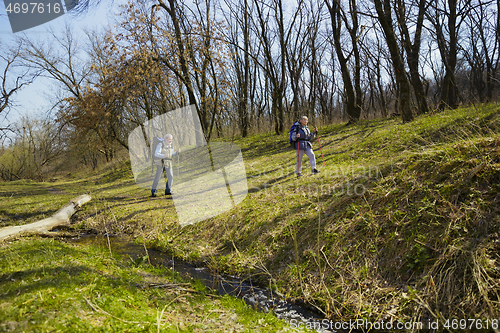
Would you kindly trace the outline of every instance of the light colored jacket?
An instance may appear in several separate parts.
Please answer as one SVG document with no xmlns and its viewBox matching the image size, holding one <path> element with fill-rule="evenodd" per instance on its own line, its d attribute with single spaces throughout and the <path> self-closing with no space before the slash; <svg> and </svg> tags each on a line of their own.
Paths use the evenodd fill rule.
<svg viewBox="0 0 500 333">
<path fill-rule="evenodd" d="M 155 158 L 155 164 L 159 166 L 163 165 L 163 166 L 167 168 L 171 168 L 172 166 L 172 158 L 178 153 L 174 151 L 172 144 L 171 146 L 171 144 L 167 146 L 164 142 L 164 141 L 165 140 L 161 139 L 155 150 L 154 156 Z M 163 163 L 162 165 L 162 161 L 163 159 Z"/>
</svg>

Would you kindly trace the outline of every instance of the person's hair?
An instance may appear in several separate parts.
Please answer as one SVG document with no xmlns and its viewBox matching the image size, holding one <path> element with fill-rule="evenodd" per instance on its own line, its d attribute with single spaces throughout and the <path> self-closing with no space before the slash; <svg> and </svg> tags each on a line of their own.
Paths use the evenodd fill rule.
<svg viewBox="0 0 500 333">
<path fill-rule="evenodd" d="M 299 119 L 302 120 L 303 119 L 308 120 L 308 117 L 307 116 L 303 116 Z"/>
<path fill-rule="evenodd" d="M 174 137 L 170 134 L 166 134 L 164 137 L 165 140 L 167 137 L 172 138 Z"/>
</svg>

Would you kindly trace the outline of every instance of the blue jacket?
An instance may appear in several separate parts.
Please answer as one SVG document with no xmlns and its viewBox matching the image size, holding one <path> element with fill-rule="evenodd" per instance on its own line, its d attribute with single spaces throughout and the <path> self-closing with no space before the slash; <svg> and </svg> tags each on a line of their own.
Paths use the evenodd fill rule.
<svg viewBox="0 0 500 333">
<path fill-rule="evenodd" d="M 302 126 L 299 122 L 297 122 L 293 125 L 297 125 L 296 129 L 292 134 L 292 140 L 295 141 L 294 146 L 293 144 L 294 149 L 297 149 L 297 142 L 299 145 L 299 149 L 302 150 L 312 149 L 312 145 L 310 141 L 314 139 L 315 137 L 315 133 L 310 131 L 307 125 L 306 126 Z M 297 139 L 297 134 L 301 134 L 300 135 Z"/>
</svg>

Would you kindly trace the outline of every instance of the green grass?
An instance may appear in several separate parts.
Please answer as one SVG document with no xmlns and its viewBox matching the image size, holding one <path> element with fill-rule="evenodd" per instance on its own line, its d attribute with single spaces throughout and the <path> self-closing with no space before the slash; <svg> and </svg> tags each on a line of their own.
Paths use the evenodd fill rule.
<svg viewBox="0 0 500 333">
<path fill-rule="evenodd" d="M 47 193 L 43 188 L 49 186 L 74 194 L 90 193 L 94 198 L 76 217 L 77 226 L 99 232 L 125 233 L 182 259 L 202 262 L 216 270 L 256 279 L 290 297 L 303 299 L 322 309 L 330 319 L 339 321 L 359 318 L 425 321 L 429 319 L 498 318 L 500 297 L 498 263 L 500 179 L 500 104 L 489 104 L 420 116 L 410 123 L 402 124 L 396 119 L 362 121 L 354 125 L 335 124 L 320 128 L 320 138 L 326 169 L 316 141 L 314 145 L 320 175 L 309 175 L 307 157 L 300 182 L 295 177 L 295 153 L 289 146 L 287 133 L 279 137 L 270 133 L 235 139 L 235 143 L 242 149 L 248 180 L 249 192 L 246 199 L 234 209 L 211 219 L 183 228 L 179 226 L 173 203 L 161 197 L 152 201 L 147 198 L 149 191 L 135 186 L 126 160 L 94 173 L 82 173 L 51 183 L 16 182 L 2 185 L 0 195 L 4 203 L 0 217 L 4 225 L 20 223 L 22 209 L 33 219 L 52 210 L 72 196 Z M 18 200 L 25 200 L 21 210 Z"/>
<path fill-rule="evenodd" d="M 168 251 L 187 258 L 193 252 L 214 268 L 235 274 L 259 276 L 262 282 L 291 297 L 303 298 L 319 306 L 333 319 L 344 320 L 359 318 L 415 320 L 425 318 L 494 318 L 499 315 L 497 277 L 495 270 L 498 211 L 500 169 L 498 148 L 500 141 L 498 103 L 476 108 L 467 108 L 421 116 L 407 125 L 395 120 L 362 121 L 352 126 L 332 125 L 320 129 L 322 149 L 327 167 L 323 167 L 320 151 L 316 148 L 317 162 L 322 171 L 319 175 L 303 177 L 299 182 L 294 178 L 295 152 L 288 148 L 286 135 L 278 138 L 268 134 L 237 140 L 244 153 L 251 190 L 247 199 L 233 211 L 182 230 L 173 227 L 160 234 L 156 244 Z M 408 288 L 415 290 L 415 296 L 409 300 Z M 484 294 L 484 284 L 492 292 Z M 449 300 L 442 305 L 440 299 Z M 472 256 L 462 255 L 472 251 Z"/>
<path fill-rule="evenodd" d="M 110 254 L 107 248 L 69 244 L 54 240 L 29 238 L 0 247 L 0 318 L 0 330 L 20 332 L 106 332 L 110 331 L 125 332 L 204 332 L 208 331 L 273 332 L 286 330 L 286 324 L 271 315 L 253 311 L 242 301 L 229 297 L 210 295 L 200 283 L 181 280 L 166 269 L 124 260 Z"/>
</svg>

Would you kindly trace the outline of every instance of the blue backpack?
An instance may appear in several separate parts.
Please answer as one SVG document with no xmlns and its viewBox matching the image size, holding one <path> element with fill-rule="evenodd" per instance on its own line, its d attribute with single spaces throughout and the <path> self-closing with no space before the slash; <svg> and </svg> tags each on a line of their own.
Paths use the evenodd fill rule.
<svg viewBox="0 0 500 333">
<path fill-rule="evenodd" d="M 289 141 L 291 146 L 294 147 L 295 145 L 294 146 L 295 141 L 292 139 L 292 135 L 295 131 L 296 134 L 298 132 L 300 123 L 297 120 L 292 126 L 290 130 L 289 137 Z"/>
</svg>

